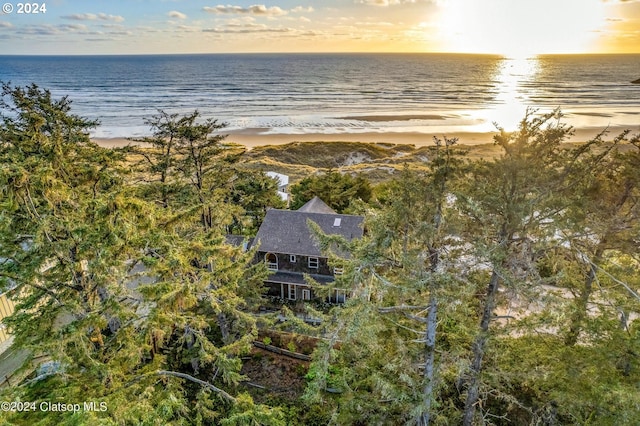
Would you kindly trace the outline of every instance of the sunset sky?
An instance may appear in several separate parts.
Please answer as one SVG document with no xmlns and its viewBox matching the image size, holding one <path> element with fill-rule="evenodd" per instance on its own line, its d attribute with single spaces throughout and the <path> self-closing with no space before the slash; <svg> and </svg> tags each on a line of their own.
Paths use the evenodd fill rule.
<svg viewBox="0 0 640 426">
<path fill-rule="evenodd" d="M 262 4 L 255 0 L 224 3 L 196 0 L 51 0 L 46 2 L 46 12 L 18 14 L 19 2 L 2 0 L 4 12 L 0 12 L 0 54 L 111 54 L 253 52 L 444 52 L 495 53 L 513 56 L 547 53 L 640 53 L 640 0 L 328 0 L 324 1 L 282 0 Z"/>
</svg>

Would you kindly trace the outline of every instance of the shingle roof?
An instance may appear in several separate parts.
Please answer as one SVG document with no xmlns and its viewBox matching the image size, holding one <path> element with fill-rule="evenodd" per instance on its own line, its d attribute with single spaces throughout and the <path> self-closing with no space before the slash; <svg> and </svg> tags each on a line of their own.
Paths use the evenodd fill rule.
<svg viewBox="0 0 640 426">
<path fill-rule="evenodd" d="M 246 248 L 251 246 L 253 242 L 254 238 L 249 237 L 241 235 L 225 235 L 225 241 L 226 243 L 233 246 Z"/>
<path fill-rule="evenodd" d="M 302 206 L 297 211 L 301 212 L 314 213 L 337 214 L 334 210 L 330 208 L 327 204 L 318 197 L 314 196 L 313 198 Z"/>
<path fill-rule="evenodd" d="M 307 222 L 309 220 L 317 223 L 324 233 L 341 235 L 348 240 L 362 237 L 363 233 L 362 225 L 364 217 L 360 216 L 331 213 L 315 213 L 311 212 L 270 209 L 267 213 L 255 239 L 260 251 L 267 252 L 303 255 L 308 256 L 323 256 L 311 232 Z"/>
</svg>

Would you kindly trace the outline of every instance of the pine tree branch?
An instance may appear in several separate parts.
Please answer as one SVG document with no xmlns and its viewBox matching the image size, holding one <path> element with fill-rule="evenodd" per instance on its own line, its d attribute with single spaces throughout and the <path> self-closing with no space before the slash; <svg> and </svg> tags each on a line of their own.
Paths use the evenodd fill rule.
<svg viewBox="0 0 640 426">
<path fill-rule="evenodd" d="M 427 323 L 427 318 L 421 317 L 404 312 L 405 317 L 425 324 Z"/>
<path fill-rule="evenodd" d="M 428 306 L 420 306 L 402 305 L 398 305 L 400 306 L 396 306 L 382 307 L 378 308 L 378 312 L 380 313 L 384 313 L 399 312 L 407 310 L 427 310 Z"/>
<path fill-rule="evenodd" d="M 205 381 L 196 378 L 188 374 L 164 370 L 160 370 L 156 372 L 159 375 L 173 376 L 185 379 L 201 385 L 208 388 L 213 391 L 218 393 L 226 399 L 235 403 L 236 399 L 232 396 L 225 391 Z"/>
<path fill-rule="evenodd" d="M 416 330 L 398 323 L 389 319 L 390 318 L 385 318 L 387 319 L 393 324 L 398 327 L 419 335 L 423 335 L 425 333 L 421 330 Z"/>
<path fill-rule="evenodd" d="M 129 385 L 147 376 L 153 375 L 164 376 L 176 377 L 194 382 L 215 392 L 222 396 L 225 399 L 231 402 L 236 402 L 236 398 L 231 395 L 225 391 L 219 388 L 208 382 L 204 381 L 185 373 L 163 370 L 160 370 L 140 376 L 139 376 L 130 382 Z"/>
<path fill-rule="evenodd" d="M 601 271 L 606 275 L 612 280 L 617 283 L 621 285 L 634 297 L 639 300 L 640 300 L 640 295 L 633 290 L 629 285 L 622 281 L 616 278 L 608 272 L 598 265 L 589 260 L 587 256 L 582 253 L 579 254 L 583 255 L 588 262 L 588 263 L 597 269 Z"/>
</svg>

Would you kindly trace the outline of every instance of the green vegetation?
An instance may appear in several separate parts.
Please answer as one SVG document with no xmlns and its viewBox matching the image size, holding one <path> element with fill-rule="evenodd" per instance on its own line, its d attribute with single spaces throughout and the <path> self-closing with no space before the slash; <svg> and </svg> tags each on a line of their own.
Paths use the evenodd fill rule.
<svg viewBox="0 0 640 426">
<path fill-rule="evenodd" d="M 109 412 L 49 413 L 40 410 L 4 416 L 5 421 L 27 424 L 73 423 L 78 424 L 207 424 L 216 421 L 225 424 L 282 424 L 279 410 L 259 405 L 239 389 L 241 360 L 257 333 L 256 319 L 246 312 L 259 302 L 266 270 L 262 265 L 253 265 L 253 254 L 223 243 L 225 232 L 241 214 L 243 207 L 229 202 L 232 192 L 225 192 L 236 175 L 220 138 L 209 136 L 212 123 L 197 124 L 197 114 L 173 121 L 177 132 L 176 157 L 170 161 L 148 161 L 153 167 L 141 174 L 129 172 L 128 151 L 103 149 L 90 142 L 86 131 L 95 124 L 71 114 L 68 100 L 57 101 L 34 85 L 24 89 L 3 86 L 0 158 L 3 165 L 0 175 L 3 196 L 0 214 L 0 274 L 3 288 L 15 285 L 18 304 L 14 315 L 5 321 L 18 347 L 30 350 L 35 355 L 45 354 L 60 365 L 57 374 L 4 391 L 3 400 L 23 401 L 104 402 Z M 141 178 L 161 174 L 159 190 Z"/>
<path fill-rule="evenodd" d="M 327 205 L 339 213 L 345 213 L 354 201 L 367 202 L 371 199 L 372 193 L 371 185 L 367 179 L 360 175 L 353 177 L 349 174 L 344 174 L 330 170 L 329 172 L 307 177 L 291 187 L 291 198 L 290 209 L 297 210 L 314 197 L 318 197 L 324 201 Z"/>
<path fill-rule="evenodd" d="M 295 142 L 289 144 L 273 146 L 256 147 L 244 153 L 242 159 L 247 165 L 262 170 L 271 170 L 283 173 L 292 177 L 293 181 L 299 181 L 314 174 L 327 173 L 333 171 L 365 177 L 373 184 L 387 181 L 406 166 L 412 169 L 427 171 L 427 165 L 430 160 L 431 151 L 429 147 L 416 147 L 412 145 L 398 144 L 339 142 Z M 483 146 L 466 147 L 470 158 L 492 158 L 500 153 L 492 146 Z"/>
<path fill-rule="evenodd" d="M 214 424 L 226 425 L 511 424 L 552 425 L 563 424 L 640 425 L 640 323 L 640 137 L 624 133 L 607 142 L 604 134 L 579 146 L 565 143 L 572 130 L 561 122 L 559 113 L 525 116 L 516 132 L 498 131 L 493 151 L 483 148 L 482 160 L 447 137 L 423 148 L 365 144 L 301 144 L 245 150 L 225 143 L 223 124 L 201 119 L 197 111 L 182 117 L 161 112 L 148 119 L 155 135 L 143 139 L 151 148 L 102 149 L 88 140 L 88 130 L 96 124 L 72 114 L 68 99 L 57 100 L 39 87 L 15 88 L 4 84 L 0 108 L 0 291 L 13 286 L 18 310 L 4 321 L 15 338 L 14 349 L 28 355 L 23 373 L 30 374 L 31 358 L 52 360 L 51 369 L 0 390 L 3 401 L 94 402 L 109 407 L 105 411 L 53 412 L 3 412 L 2 422 L 9 424 Z M 333 284 L 315 290 L 348 289 L 350 296 L 344 305 L 292 305 L 271 316 L 260 311 L 266 267 L 254 263 L 254 253 L 225 243 L 225 234 L 254 235 L 268 206 L 282 208 L 274 181 L 258 171 L 273 166 L 275 171 L 297 170 L 292 192 L 295 207 L 317 194 L 338 211 L 357 211 L 365 214 L 366 232 L 362 239 L 348 242 L 335 236 L 317 235 L 333 263 L 345 269 Z M 313 356 L 296 360 L 251 346 L 254 341 Z M 293 315 L 297 311 L 323 321 L 313 327 Z M 351 254 L 346 260 L 332 256 L 337 246 Z"/>
<path fill-rule="evenodd" d="M 307 401 L 328 404 L 337 424 L 380 424 L 392 419 L 395 424 L 637 424 L 640 398 L 635 355 L 638 349 L 636 313 L 640 307 L 637 291 L 640 177 L 636 165 L 640 157 L 640 139 L 623 134 L 606 144 L 601 136 L 583 145 L 564 146 L 563 142 L 571 132 L 554 114 L 525 117 L 516 133 L 501 131 L 494 139 L 503 154 L 491 160 L 460 163 L 459 156 L 445 139 L 438 147 L 427 172 L 407 170 L 385 186 L 367 212 L 367 236 L 349 247 L 353 257 L 338 285 L 350 289 L 353 298 L 327 316 L 329 343 L 316 351 L 312 380 L 306 394 Z M 341 390 L 337 398 L 326 392 L 331 386 Z M 338 242 L 325 237 L 326 246 Z M 437 328 L 430 329 L 437 317 Z"/>
</svg>

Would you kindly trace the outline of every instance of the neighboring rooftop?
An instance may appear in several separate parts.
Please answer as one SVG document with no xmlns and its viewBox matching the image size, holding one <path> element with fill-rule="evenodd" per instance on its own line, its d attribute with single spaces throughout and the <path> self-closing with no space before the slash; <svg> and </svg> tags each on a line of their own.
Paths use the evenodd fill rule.
<svg viewBox="0 0 640 426">
<path fill-rule="evenodd" d="M 225 235 L 225 242 L 230 245 L 238 247 L 242 247 L 245 249 L 251 246 L 253 242 L 254 238 L 241 235 Z"/>
<path fill-rule="evenodd" d="M 315 196 L 296 211 L 300 212 L 313 213 L 333 214 L 337 214 L 336 212 L 317 196 Z"/>
</svg>

